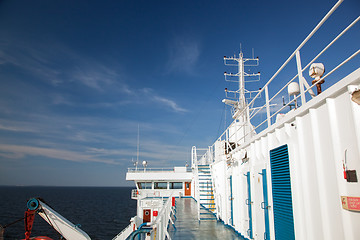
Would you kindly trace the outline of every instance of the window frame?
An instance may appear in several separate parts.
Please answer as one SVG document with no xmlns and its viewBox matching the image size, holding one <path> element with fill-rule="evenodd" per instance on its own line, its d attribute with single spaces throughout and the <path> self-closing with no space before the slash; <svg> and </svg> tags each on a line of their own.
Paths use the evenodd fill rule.
<svg viewBox="0 0 360 240">
<path fill-rule="evenodd" d="M 169 182 L 169 189 L 179 189 L 179 190 L 183 189 L 183 182 Z M 176 185 L 180 184 L 182 186 L 178 187 L 174 187 L 176 183 Z"/>
<path fill-rule="evenodd" d="M 159 189 L 162 190 L 160 189 L 164 190 L 168 189 L 168 182 L 154 182 L 154 189 Z M 166 185 L 165 189 L 164 187 L 159 187 L 159 185 L 164 185 L 162 184 L 166 184 Z"/>
</svg>

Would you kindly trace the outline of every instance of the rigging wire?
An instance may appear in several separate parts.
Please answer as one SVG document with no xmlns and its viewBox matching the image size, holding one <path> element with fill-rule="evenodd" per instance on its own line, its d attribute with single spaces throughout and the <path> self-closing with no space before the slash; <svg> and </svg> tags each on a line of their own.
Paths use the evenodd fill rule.
<svg viewBox="0 0 360 240">
<path fill-rule="evenodd" d="M 13 222 L 10 223 L 3 226 L 1 227 L 4 229 L 14 224 L 23 220 L 24 220 L 25 217 L 21 217 L 23 218 L 18 219 Z"/>
<path fill-rule="evenodd" d="M 216 136 L 219 136 L 220 132 L 221 125 L 223 121 L 224 111 L 225 113 L 225 120 L 226 118 L 226 104 L 224 104 L 224 107 L 222 111 L 221 118 L 219 124 L 218 130 Z M 225 121 L 225 126 L 226 124 L 226 119 Z"/>
</svg>

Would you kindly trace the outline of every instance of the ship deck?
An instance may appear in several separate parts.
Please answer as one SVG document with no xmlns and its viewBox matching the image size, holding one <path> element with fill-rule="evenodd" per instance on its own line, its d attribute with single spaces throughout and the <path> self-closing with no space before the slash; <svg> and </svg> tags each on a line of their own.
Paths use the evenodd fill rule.
<svg viewBox="0 0 360 240">
<path fill-rule="evenodd" d="M 184 239 L 208 239 L 206 240 L 217 239 L 229 240 L 236 239 L 243 239 L 235 231 L 230 228 L 226 226 L 221 222 L 215 220 L 209 221 L 199 221 L 197 217 L 198 216 L 197 209 L 197 204 L 195 200 L 191 198 L 183 198 L 179 199 L 176 199 L 176 212 L 175 229 L 171 226 L 170 231 L 171 239 L 177 240 Z"/>
</svg>

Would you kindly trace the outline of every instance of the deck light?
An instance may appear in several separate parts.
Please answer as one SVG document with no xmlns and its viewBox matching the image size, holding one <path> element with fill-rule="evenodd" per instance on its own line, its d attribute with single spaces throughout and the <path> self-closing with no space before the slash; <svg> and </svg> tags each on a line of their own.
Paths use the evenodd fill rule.
<svg viewBox="0 0 360 240">
<path fill-rule="evenodd" d="M 348 91 L 351 95 L 352 96 L 351 99 L 353 101 L 359 105 L 360 105 L 360 85 L 357 86 L 351 85 L 349 86 L 348 87 Z"/>
<path fill-rule="evenodd" d="M 322 92 L 321 85 L 326 81 L 323 79 L 321 79 L 325 71 L 325 68 L 323 64 L 321 63 L 312 63 L 309 69 L 309 76 L 315 79 L 312 82 L 312 84 L 316 84 L 318 94 L 320 94 Z"/>
</svg>

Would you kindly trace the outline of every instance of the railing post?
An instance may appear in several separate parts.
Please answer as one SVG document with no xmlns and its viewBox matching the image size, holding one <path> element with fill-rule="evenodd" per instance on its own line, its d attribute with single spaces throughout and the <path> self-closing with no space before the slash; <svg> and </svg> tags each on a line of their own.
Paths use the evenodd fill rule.
<svg viewBox="0 0 360 240">
<path fill-rule="evenodd" d="M 302 70 L 300 54 L 299 50 L 297 51 L 296 52 L 296 56 L 297 68 L 299 81 L 300 93 L 301 99 L 301 103 L 303 106 L 306 102 L 305 94 L 304 89 L 304 79 L 302 74 Z"/>
<path fill-rule="evenodd" d="M 271 124 L 270 111 L 270 107 L 269 98 L 268 87 L 266 84 L 264 91 L 265 91 L 266 104 L 267 118 L 267 122 L 269 128 Z"/>
<path fill-rule="evenodd" d="M 192 147 L 191 156 L 191 167 L 194 168 L 195 166 L 195 160 L 194 157 L 195 159 L 194 152 L 196 152 L 196 147 L 194 146 Z"/>
<path fill-rule="evenodd" d="M 226 131 L 225 134 L 225 144 L 226 150 L 224 151 L 227 151 L 228 147 L 228 142 L 230 141 L 229 138 L 229 128 L 224 131 Z"/>
</svg>

